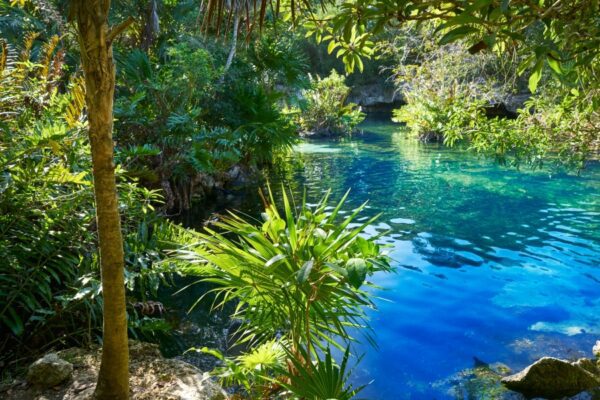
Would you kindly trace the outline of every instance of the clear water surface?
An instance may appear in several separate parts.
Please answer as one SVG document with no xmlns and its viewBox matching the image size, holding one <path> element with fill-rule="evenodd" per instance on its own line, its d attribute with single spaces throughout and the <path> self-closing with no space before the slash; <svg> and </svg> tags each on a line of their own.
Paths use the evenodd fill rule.
<svg viewBox="0 0 600 400">
<path fill-rule="evenodd" d="M 284 170 L 270 173 L 273 185 L 283 181 L 299 194 L 305 186 L 311 199 L 317 199 L 330 187 L 336 200 L 350 187 L 349 209 L 369 200 L 364 219 L 381 212 L 380 220 L 368 228 L 370 233 L 387 232 L 382 241 L 389 245 L 396 273 L 376 275 L 372 281 L 385 289 L 376 292 L 378 311 L 369 312 L 379 349 L 366 344 L 355 344 L 355 353 L 366 355 L 353 374 L 357 384 L 373 381 L 361 395 L 372 400 L 451 398 L 449 390 L 459 372 L 481 361 L 488 363 L 502 362 L 516 371 L 544 354 L 569 358 L 590 356 L 593 343 L 600 338 L 600 165 L 593 165 L 580 176 L 504 168 L 464 150 L 422 144 L 407 138 L 400 126 L 371 119 L 363 125 L 364 134 L 340 141 L 328 140 L 308 141 L 298 145 Z M 228 205 L 252 213 L 257 213 L 257 197 L 248 195 L 243 203 Z"/>
</svg>

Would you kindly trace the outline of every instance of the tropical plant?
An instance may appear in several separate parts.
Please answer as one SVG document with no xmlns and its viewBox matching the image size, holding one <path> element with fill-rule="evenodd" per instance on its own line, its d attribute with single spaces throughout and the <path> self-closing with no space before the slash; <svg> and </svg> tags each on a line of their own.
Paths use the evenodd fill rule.
<svg viewBox="0 0 600 400">
<path fill-rule="evenodd" d="M 116 150 L 118 158 L 125 157 L 130 174 L 140 178 L 148 186 L 162 188 L 166 201 L 166 208 L 172 210 L 177 204 L 179 209 L 189 208 L 191 194 L 189 189 L 196 174 L 210 170 L 212 157 L 210 151 L 214 144 L 211 139 L 217 133 L 225 133 L 221 130 L 211 131 L 203 128 L 203 109 L 214 93 L 213 81 L 217 76 L 211 55 L 204 49 L 185 42 L 165 49 L 166 59 L 157 67 L 152 64 L 156 61 L 140 49 L 117 55 L 119 67 L 119 81 L 124 83 L 118 93 L 115 109 L 116 123 L 116 135 L 120 144 Z M 216 165 L 220 160 L 218 152 L 214 157 Z M 222 139 L 228 137 L 223 134 Z"/>
<path fill-rule="evenodd" d="M 236 357 L 227 357 L 217 350 L 205 348 L 197 349 L 193 348 L 189 351 L 195 351 L 211 355 L 221 361 L 222 365 L 213 370 L 212 374 L 218 378 L 223 385 L 230 386 L 237 385 L 243 387 L 247 396 L 252 399 L 259 398 L 268 398 L 273 391 L 278 389 L 279 385 L 274 386 L 274 380 L 277 375 L 285 372 L 286 362 L 287 355 L 283 345 L 277 340 L 270 340 Z"/>
<path fill-rule="evenodd" d="M 189 263 L 185 273 L 200 276 L 200 281 L 216 286 L 206 294 L 215 294 L 214 307 L 221 307 L 230 302 L 237 304 L 232 317 L 243 321 L 237 333 L 239 343 L 264 344 L 277 337 L 291 357 L 307 367 L 320 349 L 326 349 L 328 345 L 341 346 L 337 341 L 352 341 L 350 329 L 368 327 L 364 307 L 373 307 L 369 293 L 361 288 L 367 281 L 368 276 L 378 271 L 391 271 L 388 259 L 376 241 L 378 237 L 363 237 L 363 231 L 377 216 L 359 224 L 353 223 L 366 204 L 361 205 L 345 218 L 341 218 L 341 210 L 345 203 L 348 193 L 333 207 L 329 207 L 329 192 L 314 206 L 309 206 L 305 197 L 297 208 L 283 189 L 283 214 L 279 210 L 269 188 L 262 223 L 251 222 L 233 213 L 214 224 L 216 229 L 208 228 L 199 234 L 200 242 L 186 250 L 180 250 L 177 254 L 179 261 Z M 295 367 L 290 363 L 288 373 L 295 374 Z M 318 364 L 320 369 L 329 364 Z"/>
<path fill-rule="evenodd" d="M 201 241 L 195 249 L 181 252 L 179 256 L 190 262 L 187 273 L 201 275 L 202 280 L 216 285 L 217 307 L 231 301 L 239 302 L 233 317 L 244 321 L 241 341 L 262 342 L 283 331 L 289 338 L 291 348 L 295 351 L 304 345 L 309 350 L 322 346 L 322 341 L 350 340 L 349 327 L 362 327 L 366 323 L 363 306 L 373 306 L 368 293 L 360 289 L 369 275 L 377 271 L 387 271 L 391 269 L 375 238 L 365 238 L 359 234 L 377 217 L 371 218 L 354 228 L 348 228 L 366 204 L 359 207 L 341 222 L 337 220 L 348 194 L 330 212 L 328 206 L 329 192 L 313 207 L 308 206 L 305 198 L 297 210 L 293 209 L 287 194 L 283 193 L 284 213 L 279 213 L 271 191 L 266 201 L 262 225 L 257 226 L 234 214 L 214 224 L 220 232 L 206 227 L 206 233 L 199 234 Z"/>
<path fill-rule="evenodd" d="M 351 89 L 345 85 L 345 77 L 332 70 L 329 76 L 324 78 L 310 78 L 310 88 L 302 91 L 303 102 L 299 110 L 293 111 L 298 115 L 297 120 L 302 130 L 306 135 L 333 135 L 348 134 L 354 132 L 357 126 L 364 120 L 365 116 L 356 104 L 346 102 Z"/>
<path fill-rule="evenodd" d="M 241 138 L 240 147 L 242 158 L 246 164 L 254 163 L 263 164 L 269 163 L 277 153 L 289 151 L 297 139 L 294 128 L 289 118 L 281 112 L 278 104 L 281 94 L 274 92 L 270 92 L 261 86 L 252 84 L 248 85 L 242 85 L 232 91 L 234 102 L 233 108 L 235 121 L 233 125 Z"/>
<path fill-rule="evenodd" d="M 318 400 L 323 399 L 350 400 L 354 398 L 360 392 L 367 386 L 365 385 L 354 388 L 349 382 L 353 370 L 348 368 L 348 363 L 350 356 L 350 349 L 348 346 L 344 353 L 341 364 L 336 364 L 332 356 L 330 347 L 324 351 L 324 358 L 318 354 L 314 363 L 303 363 L 298 358 L 292 357 L 290 359 L 294 369 L 294 373 L 287 373 L 285 380 L 277 381 L 292 394 L 294 399 Z"/>
<path fill-rule="evenodd" d="M 489 53 L 468 54 L 467 45 L 461 41 L 441 46 L 432 40 L 434 25 L 424 23 L 417 26 L 409 24 L 396 39 L 395 44 L 382 45 L 397 58 L 399 65 L 395 68 L 396 82 L 407 104 L 394 111 L 394 121 L 406 123 L 410 131 L 423 140 L 439 140 L 450 146 L 460 141 L 466 143 L 477 152 L 490 156 L 501 163 L 516 166 L 524 164 L 539 167 L 543 165 L 562 166 L 578 169 L 584 168 L 588 159 L 597 157 L 599 152 L 598 115 L 593 109 L 598 90 L 591 86 L 581 90 L 572 89 L 559 82 L 546 79 L 539 82 L 540 89 L 525 103 L 522 109 L 508 117 L 488 117 L 488 110 L 495 106 L 501 106 L 514 102 L 510 99 L 515 93 L 522 94 L 528 84 L 518 78 L 519 57 L 516 53 L 501 59 Z"/>
<path fill-rule="evenodd" d="M 296 88 L 306 86 L 306 74 L 308 71 L 308 61 L 305 53 L 300 46 L 300 40 L 292 33 L 280 31 L 268 31 L 261 38 L 253 42 L 248 52 L 248 60 L 255 68 L 256 72 L 260 75 L 260 79 L 264 82 L 270 90 L 276 90 L 276 86 L 287 88 Z"/>
</svg>

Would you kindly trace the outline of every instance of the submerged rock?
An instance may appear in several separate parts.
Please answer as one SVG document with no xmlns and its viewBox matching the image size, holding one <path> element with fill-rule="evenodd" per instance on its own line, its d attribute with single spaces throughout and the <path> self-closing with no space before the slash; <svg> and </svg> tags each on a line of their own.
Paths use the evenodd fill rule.
<svg viewBox="0 0 600 400">
<path fill-rule="evenodd" d="M 27 375 L 27 381 L 31 384 L 43 388 L 49 388 L 57 385 L 63 382 L 69 378 L 73 371 L 73 364 L 70 363 L 58 357 L 57 353 L 50 353 L 36 361 L 29 367 Z"/>
<path fill-rule="evenodd" d="M 520 395 L 509 391 L 500 383 L 500 379 L 510 373 L 510 368 L 504 364 L 500 363 L 489 364 L 474 356 L 474 362 L 472 368 L 465 369 L 441 381 L 434 382 L 432 386 L 437 388 L 446 393 L 451 397 L 455 399 L 484 400 L 508 400 L 521 399 Z"/>
<path fill-rule="evenodd" d="M 600 376 L 592 372 L 593 363 L 588 360 L 579 360 L 573 363 L 560 359 L 549 357 L 544 357 L 529 366 L 522 371 L 504 378 L 501 381 L 508 389 L 519 392 L 529 398 L 541 397 L 549 399 L 557 399 L 576 395 L 587 390 L 590 390 L 600 386 Z"/>
</svg>

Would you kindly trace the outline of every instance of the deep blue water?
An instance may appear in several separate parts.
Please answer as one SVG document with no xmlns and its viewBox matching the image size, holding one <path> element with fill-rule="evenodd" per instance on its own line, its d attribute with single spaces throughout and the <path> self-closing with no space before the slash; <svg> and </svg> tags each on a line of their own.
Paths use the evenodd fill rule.
<svg viewBox="0 0 600 400">
<path fill-rule="evenodd" d="M 308 141 L 298 146 L 284 169 L 270 173 L 272 182 L 284 182 L 299 193 L 306 186 L 310 198 L 316 199 L 330 187 L 335 200 L 351 187 L 348 209 L 370 200 L 364 219 L 381 212 L 381 218 L 368 229 L 369 233 L 388 231 L 383 240 L 389 247 L 397 273 L 376 275 L 373 281 L 385 289 L 376 292 L 378 310 L 369 313 L 379 349 L 363 344 L 354 345 L 355 354 L 366 354 L 354 374 L 357 384 L 373 381 L 361 395 L 370 399 L 443 399 L 452 397 L 449 391 L 457 373 L 474 365 L 475 359 L 488 363 L 502 362 L 516 371 L 544 354 L 569 358 L 591 356 L 592 343 L 600 337 L 600 167 L 594 164 L 579 176 L 501 167 L 464 150 L 422 144 L 407 138 L 401 128 L 395 125 L 370 121 L 364 124 L 365 134 L 339 141 L 330 140 Z M 235 205 L 253 213 L 253 200 Z"/>
</svg>

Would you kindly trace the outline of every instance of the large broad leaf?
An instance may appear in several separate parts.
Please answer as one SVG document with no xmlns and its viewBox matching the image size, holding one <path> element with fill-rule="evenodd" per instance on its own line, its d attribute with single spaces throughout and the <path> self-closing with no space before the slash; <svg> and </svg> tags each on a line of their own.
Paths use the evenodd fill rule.
<svg viewBox="0 0 600 400">
<path fill-rule="evenodd" d="M 537 87 L 542 75 L 543 61 L 543 59 L 539 59 L 536 64 L 529 78 L 528 85 L 529 89 L 531 93 L 535 93 Z"/>
<path fill-rule="evenodd" d="M 547 54 L 547 61 L 552 70 L 559 75 L 563 75 L 563 72 L 559 59 L 551 54 Z"/>
<path fill-rule="evenodd" d="M 366 278 L 368 269 L 365 260 L 360 258 L 351 258 L 346 262 L 346 267 L 348 271 L 348 279 L 351 285 L 356 288 L 360 288 L 364 282 Z"/>
</svg>

